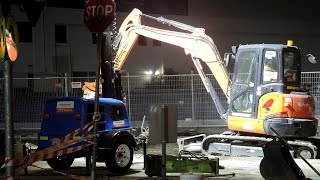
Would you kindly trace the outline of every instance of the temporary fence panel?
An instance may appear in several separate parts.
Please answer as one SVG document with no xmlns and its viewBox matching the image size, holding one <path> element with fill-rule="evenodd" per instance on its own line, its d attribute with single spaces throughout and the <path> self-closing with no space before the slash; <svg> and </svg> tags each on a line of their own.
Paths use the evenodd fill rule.
<svg viewBox="0 0 320 180">
<path fill-rule="evenodd" d="M 146 116 L 147 123 L 149 116 L 151 107 L 155 105 L 164 104 L 173 104 L 177 105 L 178 113 L 178 126 L 191 126 L 214 125 L 225 125 L 225 122 L 221 121 L 210 96 L 206 91 L 204 86 L 201 81 L 199 75 L 163 75 L 159 76 L 132 76 L 123 78 L 122 82 L 124 90 L 128 97 L 128 107 L 131 120 L 134 126 L 140 126 L 143 116 Z M 137 84 L 142 82 L 142 81 L 146 82 L 138 87 Z M 222 95 L 221 89 L 217 94 Z M 208 76 L 212 79 L 214 77 Z"/>
<path fill-rule="evenodd" d="M 221 120 L 212 99 L 206 90 L 198 74 L 190 74 L 186 75 L 164 75 L 122 76 L 122 81 L 123 91 L 126 96 L 126 103 L 131 121 L 133 126 L 137 127 L 141 126 L 143 117 L 146 116 L 146 125 L 148 125 L 148 121 L 150 114 L 150 108 L 155 105 L 164 104 L 173 104 L 177 106 L 177 114 L 178 126 L 185 127 L 216 126 L 226 126 L 225 122 Z M 45 101 L 53 97 L 70 96 L 82 97 L 83 93 L 82 88 L 85 82 L 91 82 L 95 80 L 95 77 L 53 77 L 49 78 L 25 78 L 13 79 L 13 95 L 12 99 L 14 104 L 13 113 L 14 125 L 15 129 L 40 129 L 41 117 Z M 310 89 L 316 100 L 316 114 L 320 116 L 320 72 L 304 72 L 302 75 L 302 84 Z M 0 128 L 4 129 L 4 108 L 3 79 L 0 79 Z M 214 79 L 213 75 L 208 75 L 212 82 L 223 104 L 227 109 L 227 100 L 223 93 Z"/>
<path fill-rule="evenodd" d="M 320 115 L 320 72 L 303 72 L 301 77 L 302 81 L 302 85 L 309 89 L 310 93 L 314 96 L 316 103 L 316 115 Z"/>
</svg>

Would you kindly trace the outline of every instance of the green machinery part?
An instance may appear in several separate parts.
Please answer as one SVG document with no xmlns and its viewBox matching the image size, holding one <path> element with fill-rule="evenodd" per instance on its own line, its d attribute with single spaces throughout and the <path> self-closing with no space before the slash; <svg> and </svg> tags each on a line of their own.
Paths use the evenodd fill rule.
<svg viewBox="0 0 320 180">
<path fill-rule="evenodd" d="M 210 159 L 204 157 L 198 158 L 193 157 L 175 156 L 166 156 L 166 172 L 173 173 L 209 173 L 217 175 L 219 174 L 219 160 L 218 158 Z M 159 155 L 152 155 L 148 154 L 147 156 L 146 154 L 146 163 L 145 174 L 149 176 L 149 177 L 154 176 L 161 176 L 162 157 Z"/>
</svg>

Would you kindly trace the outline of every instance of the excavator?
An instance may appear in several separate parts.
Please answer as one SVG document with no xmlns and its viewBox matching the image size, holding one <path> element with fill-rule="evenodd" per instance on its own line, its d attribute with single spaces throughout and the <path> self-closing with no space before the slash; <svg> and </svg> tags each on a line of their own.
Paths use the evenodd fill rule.
<svg viewBox="0 0 320 180">
<path fill-rule="evenodd" d="M 292 147 L 297 154 L 304 152 L 308 154 L 313 158 L 319 158 L 320 139 L 315 137 L 318 126 L 318 121 L 315 117 L 315 101 L 313 97 L 305 88 L 301 87 L 301 50 L 290 41 L 286 44 L 259 44 L 241 45 L 232 47 L 232 53 L 225 53 L 222 59 L 214 42 L 205 32 L 204 28 L 198 28 L 162 17 L 155 17 L 144 14 L 138 9 L 133 9 L 123 22 L 114 41 L 113 45 L 116 53 L 114 61 L 114 71 L 120 71 L 139 36 L 143 36 L 183 48 L 186 54 L 191 56 L 192 61 L 205 87 L 212 99 L 221 118 L 226 121 L 231 134 L 209 135 L 202 140 L 202 151 L 207 152 L 211 143 L 223 140 L 225 143 L 240 142 L 247 145 L 263 147 L 264 157 L 260 165 L 261 174 L 266 179 L 283 177 L 302 180 L 305 176 L 295 163 L 288 149 Z M 228 109 L 223 106 L 214 87 L 204 71 L 203 64 L 207 66 L 215 78 L 221 89 L 228 100 Z M 180 29 L 182 31 L 175 31 L 151 27 L 141 24 L 141 17 L 152 19 L 161 23 Z M 96 91 L 89 83 L 83 87 L 84 91 Z"/>
</svg>

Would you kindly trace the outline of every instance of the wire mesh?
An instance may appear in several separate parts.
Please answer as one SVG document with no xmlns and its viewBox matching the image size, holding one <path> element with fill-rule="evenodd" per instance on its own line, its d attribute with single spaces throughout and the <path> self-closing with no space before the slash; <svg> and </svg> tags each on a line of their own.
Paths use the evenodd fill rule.
<svg viewBox="0 0 320 180">
<path fill-rule="evenodd" d="M 316 110 L 315 114 L 318 115 L 320 115 L 320 72 L 305 72 L 301 74 L 302 85 L 308 88 L 310 92 L 314 97 L 316 104 Z"/>
<path fill-rule="evenodd" d="M 177 106 L 178 126 L 188 126 L 211 125 L 220 125 L 225 123 L 221 121 L 209 94 L 206 91 L 198 75 L 162 75 L 160 76 L 139 76 L 125 77 L 123 80 L 123 87 L 125 92 L 130 91 L 129 102 L 129 111 L 131 120 L 135 126 L 139 126 L 144 115 L 146 117 L 147 122 L 149 118 L 149 113 L 152 106 L 164 104 L 173 104 Z M 218 93 L 222 95 L 222 90 Z M 193 102 L 195 106 L 191 106 Z M 195 115 L 191 113 L 195 111 Z M 209 76 L 213 79 L 213 76 Z"/>
<path fill-rule="evenodd" d="M 126 95 L 127 100 L 126 104 L 129 112 L 129 117 L 133 126 L 141 126 L 143 117 L 146 116 L 146 125 L 148 125 L 150 111 L 152 106 L 163 104 L 173 104 L 177 106 L 177 114 L 178 126 L 183 127 L 220 126 L 227 125 L 221 119 L 209 94 L 206 90 L 198 74 L 189 74 L 185 75 L 168 75 L 122 76 L 122 84 L 123 90 Z M 65 96 L 69 96 L 82 97 L 83 93 L 82 88 L 85 82 L 91 82 L 95 80 L 95 77 L 52 77 L 48 78 L 13 78 L 13 116 L 15 129 L 39 129 L 41 124 L 41 114 L 42 116 L 45 101 L 51 98 Z M 302 84 L 310 88 L 311 95 L 314 95 L 316 102 L 316 114 L 320 116 L 320 72 L 304 72 L 302 75 Z M 4 108 L 3 79 L 0 79 L 0 128 L 4 129 Z M 207 75 L 213 83 L 223 105 L 227 108 L 227 100 L 222 91 L 214 79 L 213 75 Z"/>
</svg>

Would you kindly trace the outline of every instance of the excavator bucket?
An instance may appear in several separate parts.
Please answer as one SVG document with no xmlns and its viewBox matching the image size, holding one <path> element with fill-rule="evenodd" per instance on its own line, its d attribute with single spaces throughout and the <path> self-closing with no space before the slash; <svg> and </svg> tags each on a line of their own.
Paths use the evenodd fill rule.
<svg viewBox="0 0 320 180">
<path fill-rule="evenodd" d="M 261 162 L 260 165 L 260 172 L 263 178 L 267 180 L 277 180 L 286 179 L 295 180 L 306 179 L 305 175 L 299 167 L 295 162 L 291 154 L 290 154 L 288 145 L 282 140 L 278 139 L 280 138 L 275 137 L 272 141 L 266 143 L 264 147 L 263 146 L 264 157 Z"/>
</svg>

